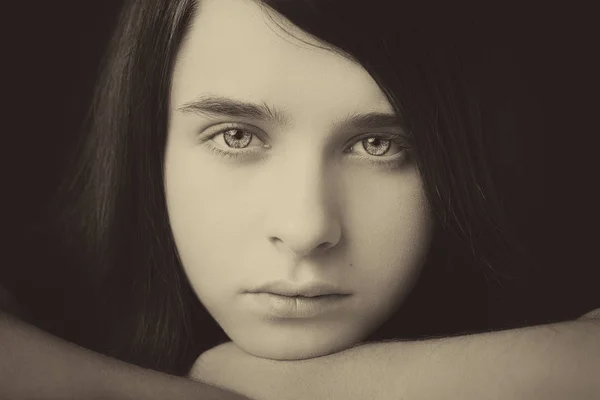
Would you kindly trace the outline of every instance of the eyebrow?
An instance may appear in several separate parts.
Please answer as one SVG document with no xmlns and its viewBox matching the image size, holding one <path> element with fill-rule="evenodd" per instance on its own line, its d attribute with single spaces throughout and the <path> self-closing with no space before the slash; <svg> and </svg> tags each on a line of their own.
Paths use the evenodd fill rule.
<svg viewBox="0 0 600 400">
<path fill-rule="evenodd" d="M 289 124 L 291 120 L 284 111 L 269 106 L 266 102 L 254 103 L 242 101 L 220 96 L 202 96 L 192 101 L 184 104 L 180 107 L 176 109 L 183 113 L 204 115 L 209 117 L 220 116 L 251 119 L 284 126 Z M 362 129 L 401 128 L 403 125 L 402 119 L 396 114 L 392 113 L 372 112 L 351 114 L 344 118 L 336 120 L 333 125 L 336 130 L 353 129 Z"/>
<path fill-rule="evenodd" d="M 221 116 L 243 118 L 264 121 L 262 122 L 273 123 L 280 125 L 287 125 L 289 121 L 284 112 L 271 107 L 265 102 L 257 103 L 258 104 L 217 96 L 202 96 L 195 100 L 187 103 L 177 109 L 179 112 L 205 115 L 210 116 Z"/>
<path fill-rule="evenodd" d="M 402 128 L 404 124 L 400 116 L 392 113 L 372 112 L 360 113 L 352 114 L 343 119 L 337 120 L 334 124 L 337 130 L 352 129 L 358 129 L 362 130 L 386 128 Z"/>
</svg>

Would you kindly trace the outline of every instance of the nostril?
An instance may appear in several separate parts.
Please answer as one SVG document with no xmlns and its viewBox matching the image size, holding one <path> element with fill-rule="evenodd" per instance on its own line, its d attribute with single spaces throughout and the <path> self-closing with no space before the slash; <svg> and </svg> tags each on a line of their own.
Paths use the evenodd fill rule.
<svg viewBox="0 0 600 400">
<path fill-rule="evenodd" d="M 333 243 L 328 242 L 324 242 L 320 244 L 317 247 L 318 250 L 326 250 L 332 247 L 333 247 Z"/>
<path fill-rule="evenodd" d="M 271 237 L 270 236 L 269 241 L 274 244 L 280 243 L 283 241 L 277 237 Z"/>
<path fill-rule="evenodd" d="M 268 237 L 269 242 L 273 245 L 281 249 L 291 253 L 295 257 L 301 257 L 306 256 L 310 254 L 316 254 L 321 253 L 335 246 L 335 244 L 328 241 L 322 242 L 315 246 L 315 245 L 304 244 L 296 247 L 276 236 Z"/>
</svg>

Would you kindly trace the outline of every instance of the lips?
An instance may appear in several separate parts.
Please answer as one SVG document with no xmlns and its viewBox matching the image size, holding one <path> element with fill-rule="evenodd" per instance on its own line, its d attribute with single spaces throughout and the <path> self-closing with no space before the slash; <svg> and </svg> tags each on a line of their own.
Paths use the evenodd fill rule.
<svg viewBox="0 0 600 400">
<path fill-rule="evenodd" d="M 310 298 L 322 296 L 337 295 L 349 295 L 350 293 L 334 285 L 318 282 L 312 282 L 301 284 L 285 281 L 274 281 L 249 290 L 248 293 L 267 293 L 281 296 L 292 297 L 305 297 Z"/>
<path fill-rule="evenodd" d="M 297 284 L 286 281 L 277 281 L 260 286 L 245 292 L 246 302 L 250 310 L 258 314 L 269 318 L 284 319 L 311 318 L 329 314 L 345 307 L 347 298 L 351 297 L 351 293 L 336 286 L 324 283 L 315 282 L 304 284 Z"/>
</svg>

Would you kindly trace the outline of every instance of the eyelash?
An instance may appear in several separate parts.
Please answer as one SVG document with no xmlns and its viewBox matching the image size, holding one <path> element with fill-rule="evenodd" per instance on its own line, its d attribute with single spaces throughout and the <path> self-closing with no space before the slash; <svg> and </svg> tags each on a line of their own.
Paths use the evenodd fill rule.
<svg viewBox="0 0 600 400">
<path fill-rule="evenodd" d="M 215 154 L 222 157 L 229 159 L 238 159 L 249 155 L 254 152 L 253 150 L 243 149 L 228 151 L 221 148 L 215 145 L 209 143 L 216 137 L 221 134 L 223 134 L 229 130 L 238 129 L 249 133 L 257 137 L 261 140 L 260 135 L 254 130 L 247 127 L 243 127 L 235 124 L 221 126 L 218 131 L 214 133 L 210 134 L 205 138 L 201 140 L 201 143 L 208 143 L 208 149 Z"/>
<path fill-rule="evenodd" d="M 407 143 L 408 139 L 402 135 L 394 134 L 385 135 L 379 134 L 366 134 L 353 139 L 350 145 L 347 145 L 345 152 L 346 153 L 356 145 L 362 141 L 369 138 L 378 138 L 384 140 L 389 140 L 401 147 L 401 149 L 394 157 L 374 156 L 371 157 L 359 155 L 353 155 L 352 157 L 368 163 L 375 166 L 382 167 L 398 167 L 406 157 L 411 148 Z M 245 157 L 255 151 L 243 149 L 231 151 L 225 150 L 213 144 L 208 144 L 207 147 L 212 153 L 227 159 L 238 159 Z M 229 130 L 236 129 L 242 130 L 260 138 L 258 133 L 251 129 L 234 124 L 219 128 L 218 132 L 209 135 L 200 141 L 203 143 L 208 143 L 217 136 L 223 134 Z"/>
<path fill-rule="evenodd" d="M 397 145 L 402 149 L 399 152 L 391 156 L 375 156 L 353 155 L 352 157 L 368 163 L 375 166 L 392 167 L 398 167 L 408 155 L 411 148 L 408 143 L 408 139 L 402 135 L 394 134 L 390 134 L 386 135 L 382 134 L 366 134 L 352 139 L 351 145 L 347 146 L 345 152 L 360 144 L 364 140 L 370 138 L 376 138 L 384 140 L 388 140 Z"/>
</svg>

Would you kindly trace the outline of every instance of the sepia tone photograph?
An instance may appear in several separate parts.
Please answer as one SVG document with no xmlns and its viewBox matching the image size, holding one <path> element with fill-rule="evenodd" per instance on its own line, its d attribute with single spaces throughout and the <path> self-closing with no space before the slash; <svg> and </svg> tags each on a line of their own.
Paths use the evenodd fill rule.
<svg viewBox="0 0 600 400">
<path fill-rule="evenodd" d="M 600 400 L 600 285 L 597 250 L 595 139 L 598 135 L 596 36 L 591 10 L 484 2 L 293 0 L 71 0 L 10 5 L 4 40 L 5 113 L 2 200 L 5 260 L 0 267 L 0 400 L 90 399 L 421 400 L 446 399 Z"/>
</svg>

